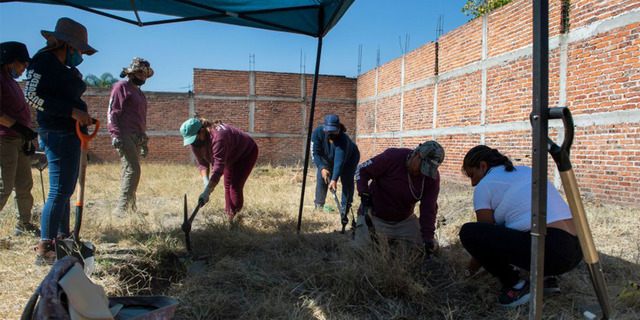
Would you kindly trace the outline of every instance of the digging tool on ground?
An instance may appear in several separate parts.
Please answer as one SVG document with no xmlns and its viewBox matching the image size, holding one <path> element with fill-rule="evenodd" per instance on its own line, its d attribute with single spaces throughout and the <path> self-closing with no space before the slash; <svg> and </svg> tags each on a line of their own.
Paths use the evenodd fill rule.
<svg viewBox="0 0 640 320">
<path fill-rule="evenodd" d="M 96 135 L 100 126 L 100 122 L 94 118 L 92 123 L 95 127 L 92 134 L 86 135 L 81 132 L 79 122 L 76 122 L 76 132 L 81 142 L 81 150 L 78 181 L 78 189 L 76 207 L 75 223 L 73 232 L 72 239 L 56 239 L 54 242 L 58 261 L 68 255 L 76 257 L 83 266 L 85 273 L 89 276 L 92 272 L 95 265 L 94 256 L 95 249 L 92 243 L 80 241 L 80 232 L 83 214 L 85 183 L 86 177 L 87 159 L 89 143 Z"/>
<path fill-rule="evenodd" d="M 198 203 L 196 207 L 189 217 L 188 213 L 187 200 L 187 196 L 185 193 L 184 198 L 184 220 L 182 225 L 182 229 L 185 234 L 186 246 L 189 253 L 192 252 L 190 240 L 190 234 L 192 223 L 199 210 L 202 206 L 202 202 L 198 200 Z"/>
<path fill-rule="evenodd" d="M 43 207 L 46 202 L 46 198 L 45 193 L 43 179 L 43 170 L 47 168 L 48 166 L 48 162 L 46 158 L 46 154 L 42 151 L 36 151 L 35 155 L 33 156 L 32 157 L 32 166 L 34 166 L 39 171 L 40 175 L 41 184 L 43 200 Z"/>
<path fill-rule="evenodd" d="M 602 269 L 599 258 L 588 222 L 575 175 L 570 160 L 570 151 L 574 136 L 574 123 L 569 109 L 565 107 L 549 108 L 549 119 L 562 119 L 564 128 L 564 141 L 560 147 L 550 138 L 548 138 L 548 149 L 558 168 L 571 212 L 576 225 L 579 240 L 582 250 L 584 258 L 588 265 L 589 272 L 593 286 L 603 314 L 602 319 L 614 319 L 614 312 L 608 294 Z"/>
<path fill-rule="evenodd" d="M 344 234 L 345 232 L 346 225 L 348 224 L 348 217 L 346 211 L 345 213 L 345 208 L 342 207 L 338 198 L 337 194 L 335 190 L 331 190 L 332 195 L 333 193 L 334 199 L 335 201 L 340 213 L 342 226 L 341 234 Z"/>
</svg>

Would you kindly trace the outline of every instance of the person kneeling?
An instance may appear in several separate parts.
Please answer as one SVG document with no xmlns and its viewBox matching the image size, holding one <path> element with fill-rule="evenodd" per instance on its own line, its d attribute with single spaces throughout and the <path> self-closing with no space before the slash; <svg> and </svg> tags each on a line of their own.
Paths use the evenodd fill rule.
<svg viewBox="0 0 640 320">
<path fill-rule="evenodd" d="M 478 222 L 467 223 L 462 226 L 459 235 L 462 244 L 472 257 L 469 265 L 481 265 L 491 274 L 499 279 L 503 287 L 498 300 L 499 304 L 506 307 L 516 307 L 529 301 L 529 282 L 520 278 L 519 273 L 513 266 L 526 270 L 530 269 L 531 245 L 531 215 L 532 169 L 525 166 L 514 166 L 511 161 L 497 150 L 481 144 L 471 149 L 464 158 L 462 169 L 474 187 L 473 203 Z M 556 276 L 574 269 L 582 259 L 582 254 L 569 207 L 552 184 L 547 180 L 547 231 L 545 247 L 544 270 L 544 293 L 559 292 Z"/>
<path fill-rule="evenodd" d="M 356 171 L 356 178 L 358 193 L 361 198 L 361 205 L 358 216 L 355 232 L 355 239 L 356 245 L 362 245 L 370 242 L 369 230 L 375 229 L 375 235 L 383 235 L 388 239 L 403 240 L 418 245 L 422 245 L 427 255 L 432 254 L 436 248 L 434 237 L 436 216 L 438 207 L 437 203 L 440 187 L 440 177 L 438 168 L 445 158 L 444 150 L 441 145 L 434 141 L 428 141 L 413 150 L 404 148 L 389 148 L 381 154 L 361 164 Z M 414 213 L 414 206 L 420 201 L 420 219 Z"/>
</svg>

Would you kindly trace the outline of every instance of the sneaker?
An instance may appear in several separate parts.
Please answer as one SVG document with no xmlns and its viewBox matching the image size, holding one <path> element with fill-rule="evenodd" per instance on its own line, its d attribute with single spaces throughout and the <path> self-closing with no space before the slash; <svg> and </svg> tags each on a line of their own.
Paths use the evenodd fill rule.
<svg viewBox="0 0 640 320">
<path fill-rule="evenodd" d="M 502 293 L 498 299 L 499 305 L 506 307 L 514 307 L 519 306 L 526 303 L 530 301 L 530 288 L 529 281 L 526 281 L 524 285 L 521 289 L 515 289 L 512 287 L 503 288 Z"/>
<path fill-rule="evenodd" d="M 543 282 L 543 290 L 544 294 L 550 294 L 561 293 L 561 291 L 558 285 L 558 281 L 556 277 L 550 276 L 552 277 L 547 277 Z"/>
<path fill-rule="evenodd" d="M 54 264 L 57 258 L 54 245 L 53 245 L 52 241 L 45 240 L 41 240 L 36 247 L 33 248 L 36 253 L 36 258 L 35 262 L 36 266 L 44 266 L 48 265 L 50 266 Z"/>
<path fill-rule="evenodd" d="M 26 234 L 34 236 L 39 237 L 41 232 L 39 228 L 30 223 L 22 224 L 23 223 L 18 223 L 15 228 L 14 233 L 15 236 Z"/>
</svg>

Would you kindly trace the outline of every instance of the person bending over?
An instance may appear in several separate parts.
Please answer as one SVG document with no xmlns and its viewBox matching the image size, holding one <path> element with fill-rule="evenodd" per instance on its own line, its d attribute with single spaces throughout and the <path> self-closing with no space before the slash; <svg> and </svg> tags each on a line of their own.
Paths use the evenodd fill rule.
<svg viewBox="0 0 640 320">
<path fill-rule="evenodd" d="M 362 245 L 370 242 L 369 230 L 375 230 L 375 235 L 383 235 L 390 239 L 403 240 L 418 245 L 422 245 L 428 255 L 432 254 L 436 247 L 434 240 L 435 224 L 438 207 L 437 203 L 440 187 L 440 177 L 438 168 L 445 158 L 445 152 L 441 145 L 434 141 L 427 141 L 414 149 L 398 148 L 391 148 L 361 164 L 356 171 L 356 180 L 358 192 L 361 199 L 361 205 L 355 231 L 355 239 L 356 245 Z M 418 219 L 414 213 L 414 206 L 419 202 L 420 218 Z"/>
<path fill-rule="evenodd" d="M 514 166 L 511 161 L 497 150 L 484 145 L 479 145 L 469 150 L 464 159 L 462 169 L 474 188 L 473 203 L 478 221 L 464 224 L 459 233 L 462 244 L 472 257 L 469 266 L 480 265 L 491 274 L 499 279 L 503 287 L 498 299 L 499 304 L 506 307 L 513 307 L 529 302 L 529 282 L 520 278 L 519 273 L 513 266 L 526 270 L 530 269 L 531 245 L 531 193 L 532 169 L 525 166 Z M 544 293 L 559 292 L 556 276 L 567 272 L 576 267 L 583 257 L 569 207 L 552 184 L 547 180 L 547 233 L 545 242 Z"/>
<path fill-rule="evenodd" d="M 194 157 L 204 184 L 204 190 L 199 197 L 199 202 L 202 206 L 209 201 L 209 197 L 224 174 L 225 200 L 226 205 L 225 212 L 230 222 L 232 222 L 236 214 L 241 211 L 244 202 L 243 193 L 244 186 L 257 160 L 259 151 L 256 143 L 248 134 L 230 125 L 217 121 L 213 123 L 201 118 L 191 118 L 182 124 L 180 131 L 184 139 L 184 146 L 190 145 Z"/>
</svg>

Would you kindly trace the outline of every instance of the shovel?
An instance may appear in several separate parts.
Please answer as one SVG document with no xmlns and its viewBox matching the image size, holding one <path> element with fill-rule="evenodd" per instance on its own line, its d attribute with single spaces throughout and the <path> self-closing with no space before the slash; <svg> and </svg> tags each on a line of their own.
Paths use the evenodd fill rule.
<svg viewBox="0 0 640 320">
<path fill-rule="evenodd" d="M 196 207 L 189 217 L 188 213 L 187 202 L 187 196 L 185 193 L 184 198 L 184 220 L 182 225 L 182 229 L 185 234 L 186 246 L 189 253 L 192 252 L 190 240 L 190 234 L 192 223 L 199 210 L 202 206 L 202 202 L 199 201 Z"/>
<path fill-rule="evenodd" d="M 75 224 L 72 239 L 62 239 L 54 241 L 57 258 L 59 260 L 68 255 L 76 257 L 83 266 L 86 274 L 89 275 L 92 273 L 95 263 L 94 256 L 95 247 L 90 243 L 80 241 L 80 230 L 82 221 L 83 209 L 84 191 L 87 163 L 87 158 L 89 143 L 96 135 L 100 126 L 100 122 L 96 119 L 92 119 L 95 126 L 94 131 L 91 135 L 86 135 L 81 132 L 79 122 L 76 122 L 76 132 L 81 141 L 81 150 L 78 183 L 78 190 L 76 208 Z"/>
<path fill-rule="evenodd" d="M 344 209 L 341 205 L 338 198 L 337 194 L 335 190 L 331 190 L 332 195 L 333 193 L 334 199 L 335 201 L 340 213 L 342 226 L 341 234 L 344 234 L 345 232 L 346 225 L 348 224 L 348 218 L 347 214 Z"/>
</svg>

